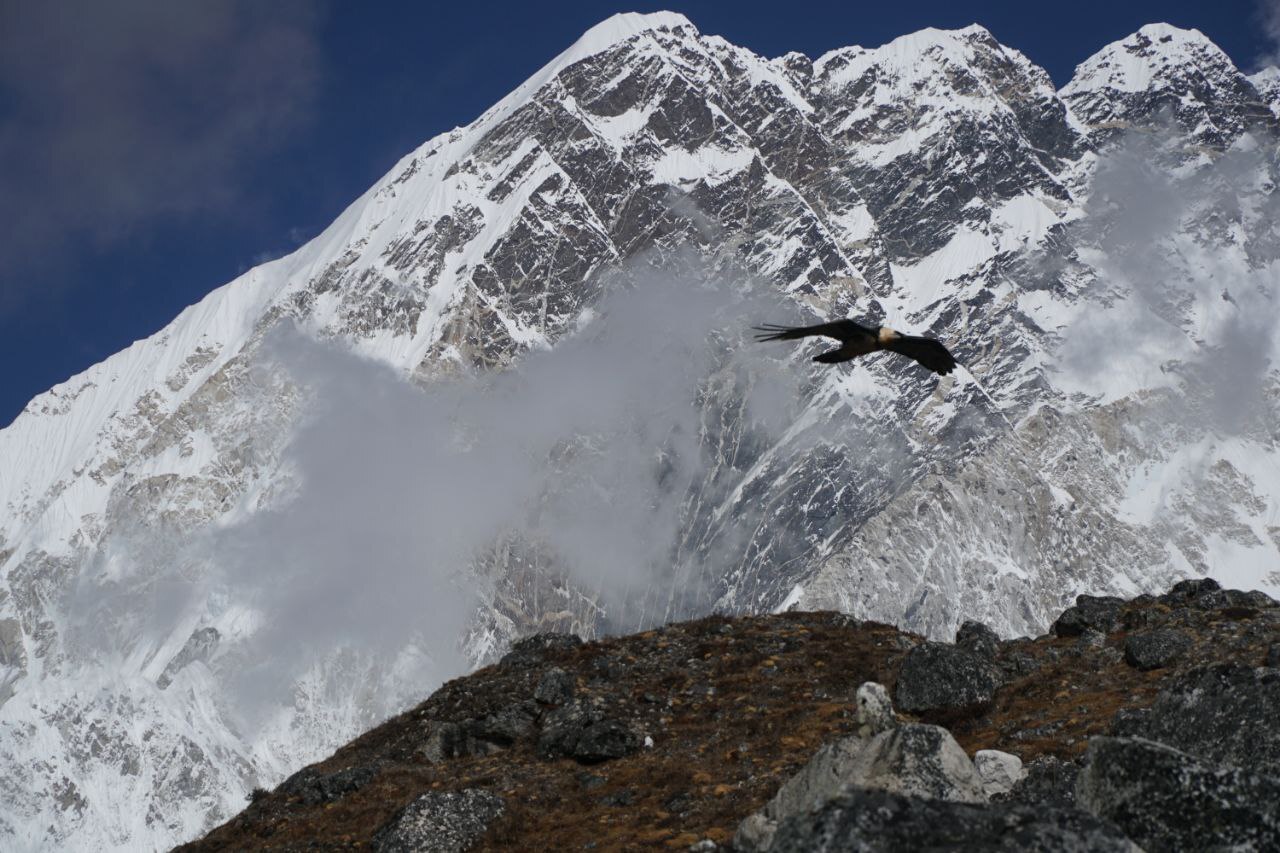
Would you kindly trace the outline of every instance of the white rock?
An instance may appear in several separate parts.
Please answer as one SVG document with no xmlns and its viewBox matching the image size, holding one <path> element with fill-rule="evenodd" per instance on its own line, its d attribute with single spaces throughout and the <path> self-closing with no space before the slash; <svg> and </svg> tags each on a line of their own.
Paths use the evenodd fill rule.
<svg viewBox="0 0 1280 853">
<path fill-rule="evenodd" d="M 1026 774 L 1021 759 L 1014 755 L 996 750 L 980 750 L 975 754 L 973 762 L 985 793 L 988 797 L 1009 792 Z"/>
</svg>

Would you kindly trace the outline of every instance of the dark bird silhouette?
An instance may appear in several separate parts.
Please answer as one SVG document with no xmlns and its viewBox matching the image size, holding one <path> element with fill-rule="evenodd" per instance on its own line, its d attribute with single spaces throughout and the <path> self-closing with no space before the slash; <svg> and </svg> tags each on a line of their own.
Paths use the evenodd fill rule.
<svg viewBox="0 0 1280 853">
<path fill-rule="evenodd" d="M 957 362 L 944 345 L 935 339 L 919 336 L 904 335 L 887 327 L 868 327 L 851 320 L 840 320 L 804 327 L 791 327 L 769 324 L 753 327 L 758 333 L 756 341 L 793 340 L 811 336 L 825 336 L 841 341 L 841 347 L 815 355 L 813 361 L 828 364 L 840 363 L 877 351 L 886 350 L 910 357 L 928 369 L 942 375 L 950 374 Z"/>
</svg>

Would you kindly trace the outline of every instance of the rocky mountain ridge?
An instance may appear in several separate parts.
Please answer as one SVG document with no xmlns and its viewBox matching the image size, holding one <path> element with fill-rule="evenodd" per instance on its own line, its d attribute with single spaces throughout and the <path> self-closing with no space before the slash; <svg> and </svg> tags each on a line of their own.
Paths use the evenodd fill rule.
<svg viewBox="0 0 1280 853">
<path fill-rule="evenodd" d="M 1198 32 L 1153 25 L 1099 53 L 1058 93 L 1043 70 L 980 27 L 924 31 L 878 47 L 768 60 L 698 30 L 682 15 L 620 15 L 601 24 L 474 123 L 427 141 L 299 252 L 255 269 L 190 308 L 160 333 L 38 397 L 0 437 L 0 767 L 0 830 L 18 846 L 160 847 L 234 811 L 244 790 L 281 777 L 407 703 L 455 657 L 477 666 L 531 631 L 619 632 L 706 613 L 831 608 L 943 637 L 971 616 L 1007 635 L 1036 632 L 1075 594 L 1154 590 L 1187 573 L 1230 573 L 1233 584 L 1275 590 L 1280 487 L 1274 371 L 1277 167 L 1274 88 L 1254 83 Z M 513 535 L 452 566 L 478 600 L 471 610 L 453 606 L 449 582 L 413 594 L 450 603 L 431 615 L 446 627 L 422 637 L 403 626 L 391 649 L 361 645 L 365 630 L 323 631 L 287 674 L 288 702 L 263 720 L 246 721 L 240 675 L 256 661 L 285 657 L 276 625 L 300 625 L 307 609 L 248 581 L 272 573 L 226 561 L 304 493 L 298 445 L 326 390 L 282 362 L 271 332 L 283 321 L 429 389 L 464 376 L 518 374 L 531 356 L 580 339 L 607 294 L 610 268 L 643 280 L 647 263 L 681 284 L 742 275 L 788 297 L 801 317 L 855 314 L 946 339 L 966 369 L 937 385 L 892 362 L 872 360 L 841 372 L 812 372 L 801 349 L 784 374 L 801 391 L 793 405 L 759 406 L 757 366 L 736 361 L 733 333 L 698 385 L 696 423 L 658 423 L 660 434 L 696 434 L 696 465 L 680 470 L 677 523 L 659 572 L 625 606 L 557 549 Z M 359 578 L 384 562 L 352 556 L 353 587 L 398 589 L 408 575 Z M 410 537 L 409 556 L 426 570 L 443 559 Z M 389 531 L 384 524 L 352 537 L 371 550 Z M 396 497 L 371 491 L 360 504 L 397 505 Z"/>
<path fill-rule="evenodd" d="M 966 622 L 952 644 L 831 613 L 789 613 L 762 617 L 710 618 L 586 644 L 573 635 L 545 634 L 522 640 L 499 663 L 447 684 L 424 702 L 286 780 L 272 792 L 257 791 L 243 813 L 183 850 L 267 849 L 484 850 L 521 849 L 812 851 L 1193 849 L 1215 843 L 1262 851 L 1280 839 L 1272 756 L 1280 747 L 1273 724 L 1280 702 L 1280 607 L 1264 593 L 1226 590 L 1205 579 L 1181 582 L 1165 594 L 1128 600 L 1084 596 L 1056 620 L 1051 635 L 1002 641 L 980 623 Z"/>
</svg>

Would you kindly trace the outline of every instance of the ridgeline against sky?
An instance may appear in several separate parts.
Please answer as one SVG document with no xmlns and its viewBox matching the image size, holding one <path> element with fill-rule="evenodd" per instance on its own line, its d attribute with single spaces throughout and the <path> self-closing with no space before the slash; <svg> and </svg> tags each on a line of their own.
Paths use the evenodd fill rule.
<svg viewBox="0 0 1280 853">
<path fill-rule="evenodd" d="M 395 0 L 370 5 L 293 1 L 268 4 L 234 0 L 176 7 L 161 0 L 130 0 L 109 5 L 78 0 L 55 4 L 0 2 L 0 193 L 10 214 L 0 234 L 0 416 L 2 427 L 35 395 L 164 326 L 183 308 L 249 267 L 292 250 L 319 232 L 406 151 L 439 132 L 467 123 L 587 28 L 614 11 L 654 11 L 672 5 L 665 2 L 559 2 L 550 7 L 510 2 L 480 14 L 465 4 L 438 6 Z M 849 44 L 875 46 L 924 27 L 958 28 L 978 20 L 1000 40 L 1034 58 L 1061 86 L 1086 55 L 1153 20 L 1202 30 L 1248 72 L 1276 55 L 1275 1 L 1079 3 L 1053 10 L 1019 1 L 970 7 L 947 2 L 857 4 L 838 9 L 826 3 L 692 2 L 675 5 L 701 28 L 768 57 L 798 50 L 812 57 Z"/>
</svg>

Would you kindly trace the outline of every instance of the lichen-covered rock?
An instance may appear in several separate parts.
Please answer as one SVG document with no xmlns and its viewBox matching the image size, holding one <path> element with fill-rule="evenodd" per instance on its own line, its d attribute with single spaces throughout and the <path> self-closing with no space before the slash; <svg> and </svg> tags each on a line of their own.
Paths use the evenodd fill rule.
<svg viewBox="0 0 1280 853">
<path fill-rule="evenodd" d="M 1069 808 L 1075 808 L 1075 784 L 1080 769 L 1078 764 L 1060 759 L 1055 756 L 1042 756 L 1024 764 L 1022 777 L 1006 795 L 995 795 L 995 799 L 1006 802 Z"/>
<path fill-rule="evenodd" d="M 573 758 L 584 763 L 594 763 L 626 756 L 638 751 L 643 746 L 643 737 L 624 723 L 606 718 L 601 710 L 588 702 L 575 701 L 548 714 L 544 719 L 537 746 L 538 754 L 545 758 L 564 756 Z"/>
<path fill-rule="evenodd" d="M 1177 678 L 1160 693 L 1149 710 L 1119 716 L 1113 727 L 1114 735 L 1140 737 L 1166 744 L 1208 762 L 1233 764 L 1242 767 L 1280 767 L 1280 669 L 1229 664 L 1196 668 Z"/>
<path fill-rule="evenodd" d="M 993 697 L 998 685 L 997 676 L 990 662 L 970 651 L 949 644 L 926 642 L 905 654 L 896 684 L 894 703 L 898 709 L 910 713 L 941 710 L 959 710 L 987 704 Z"/>
<path fill-rule="evenodd" d="M 994 796 L 1008 794 L 1026 774 L 1021 758 L 1006 752 L 988 749 L 976 751 L 973 762 L 984 792 L 989 798 Z"/>
<path fill-rule="evenodd" d="M 983 623 L 971 620 L 963 622 L 957 632 L 955 642 L 956 646 L 967 650 L 987 659 L 995 660 L 999 649 L 999 638 L 997 634 Z"/>
<path fill-rule="evenodd" d="M 357 790 L 373 779 L 378 774 L 378 768 L 373 765 L 349 768 L 328 774 L 321 773 L 309 767 L 297 772 L 280 784 L 276 790 L 290 797 L 296 797 L 308 805 L 318 805 L 332 802 Z"/>
<path fill-rule="evenodd" d="M 1124 833 L 1148 851 L 1227 849 L 1252 850 L 1280 850 L 1280 780 L 1238 768 L 1214 767 L 1174 748 L 1140 738 L 1096 737 L 1090 743 L 1076 786 L 1077 803 L 1092 814 L 1114 822 Z"/>
<path fill-rule="evenodd" d="M 970 804 L 910 797 L 883 791 L 849 789 L 813 813 L 794 814 L 780 824 L 771 840 L 770 853 L 835 853 L 842 850 L 863 853 L 898 853 L 902 851 L 1007 851 L 1011 853 L 1141 853 L 1113 825 L 1076 810 L 1009 804 Z"/>
<path fill-rule="evenodd" d="M 509 746 L 517 740 L 531 733 L 541 710 L 536 703 L 531 700 L 519 703 L 514 703 L 470 724 L 471 733 L 475 738 L 500 746 Z"/>
<path fill-rule="evenodd" d="M 1059 637 L 1078 636 L 1090 628 L 1107 635 L 1119 627 L 1121 610 L 1125 603 L 1121 598 L 1110 596 L 1079 595 L 1076 600 L 1076 604 L 1063 612 L 1051 627 L 1051 632 Z"/>
<path fill-rule="evenodd" d="M 393 816 L 372 838 L 372 848 L 379 853 L 461 853 L 471 847 L 484 833 L 490 824 L 504 812 L 505 802 L 501 797 L 488 791 L 473 788 L 454 792 L 432 792 L 423 794 Z"/>
<path fill-rule="evenodd" d="M 551 667 L 540 679 L 534 691 L 534 698 L 537 702 L 550 705 L 563 705 L 572 699 L 576 684 L 574 677 L 559 667 Z"/>
<path fill-rule="evenodd" d="M 1147 671 L 1163 667 L 1183 655 L 1192 643 L 1191 638 L 1184 632 L 1172 629 L 1160 629 L 1132 635 L 1126 639 L 1124 648 L 1125 660 L 1129 665 L 1143 671 Z"/>
<path fill-rule="evenodd" d="M 1220 590 L 1220 584 L 1211 578 L 1205 577 L 1196 579 L 1189 579 L 1177 582 L 1168 593 L 1159 596 L 1159 600 L 1166 604 L 1175 605 L 1184 604 L 1204 594 Z"/>
<path fill-rule="evenodd" d="M 767 850 L 775 828 L 788 817 L 814 811 L 849 787 L 885 790 L 909 796 L 975 803 L 987 801 L 978 774 L 969 758 L 946 729 L 938 726 L 909 723 L 896 726 L 870 738 L 848 737 L 823 746 L 806 765 L 782 786 L 772 800 L 762 810 L 739 827 L 735 842 L 743 850 Z"/>
<path fill-rule="evenodd" d="M 582 645 L 584 640 L 574 634 L 551 632 L 546 632 L 526 637 L 513 643 L 510 649 L 500 662 L 504 665 L 525 665 L 543 660 L 548 652 L 553 652 L 569 650 Z"/>
</svg>

